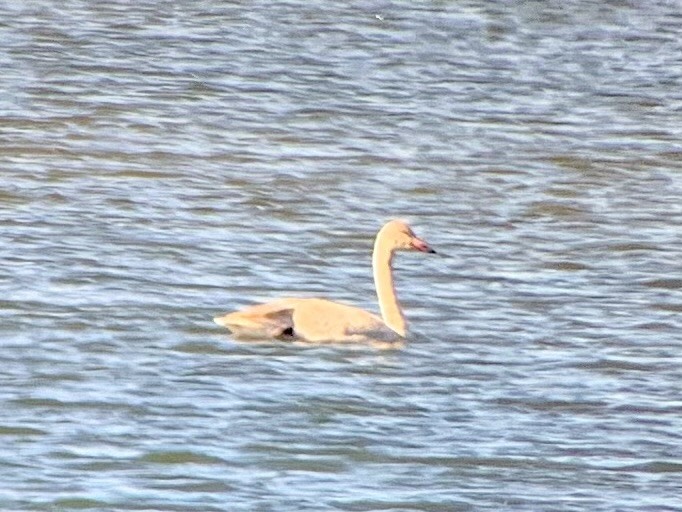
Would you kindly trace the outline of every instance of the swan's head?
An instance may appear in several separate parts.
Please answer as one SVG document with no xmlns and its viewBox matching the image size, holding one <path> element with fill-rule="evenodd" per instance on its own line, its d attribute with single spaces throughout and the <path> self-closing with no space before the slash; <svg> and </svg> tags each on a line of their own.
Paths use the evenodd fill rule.
<svg viewBox="0 0 682 512">
<path fill-rule="evenodd" d="M 378 235 L 377 240 L 385 241 L 393 250 L 415 251 L 427 253 L 436 253 L 424 240 L 416 236 L 412 229 L 406 222 L 399 220 L 392 220 L 383 226 Z"/>
</svg>

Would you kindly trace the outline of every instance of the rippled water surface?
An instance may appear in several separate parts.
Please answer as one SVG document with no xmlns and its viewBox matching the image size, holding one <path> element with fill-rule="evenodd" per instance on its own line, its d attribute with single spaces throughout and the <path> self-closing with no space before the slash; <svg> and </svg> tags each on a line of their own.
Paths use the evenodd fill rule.
<svg viewBox="0 0 682 512">
<path fill-rule="evenodd" d="M 0 506 L 3 510 L 298 511 L 682 511 L 682 272 L 682 10 L 678 1 L 650 1 L 233 2 L 195 1 L 4 2 L 0 8 L 0 234 L 0 398 Z M 280 295 L 325 296 L 376 310 L 369 263 L 373 236 L 385 219 L 404 217 L 446 257 L 401 256 L 397 262 L 398 289 L 414 335 L 402 351 L 334 345 L 316 347 L 275 342 L 239 344 L 210 320 L 215 314 Z"/>
</svg>

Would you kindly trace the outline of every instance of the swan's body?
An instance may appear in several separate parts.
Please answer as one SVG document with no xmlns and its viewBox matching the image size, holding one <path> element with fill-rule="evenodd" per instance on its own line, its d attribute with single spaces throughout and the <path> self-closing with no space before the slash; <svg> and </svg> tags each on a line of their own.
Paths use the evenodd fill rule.
<svg viewBox="0 0 682 512">
<path fill-rule="evenodd" d="M 392 261 L 394 253 L 399 250 L 413 250 L 431 253 L 435 252 L 422 240 L 416 237 L 409 226 L 401 221 L 394 220 L 383 226 L 376 238 L 373 254 L 373 272 L 381 313 L 380 317 L 359 308 L 323 299 L 311 298 L 286 298 L 249 307 L 214 319 L 217 324 L 227 327 L 235 336 L 245 338 L 271 338 L 298 339 L 311 342 L 334 341 L 364 341 L 397 342 L 404 340 L 407 332 L 407 325 L 395 292 L 392 273 Z"/>
</svg>

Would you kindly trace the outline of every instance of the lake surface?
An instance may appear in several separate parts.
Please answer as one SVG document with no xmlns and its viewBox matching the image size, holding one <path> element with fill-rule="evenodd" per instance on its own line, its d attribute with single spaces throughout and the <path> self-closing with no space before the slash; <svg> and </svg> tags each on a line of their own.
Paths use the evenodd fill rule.
<svg viewBox="0 0 682 512">
<path fill-rule="evenodd" d="M 0 400 L 0 506 L 1 510 L 269 511 L 678 511 L 682 509 L 682 14 L 679 1 L 607 1 L 273 2 L 56 1 L 4 2 L 0 8 L 0 234 Z M 280 295 L 325 296 L 376 311 L 370 264 L 373 236 L 385 220 L 403 217 L 444 256 L 401 255 L 396 263 L 398 290 L 414 335 L 401 351 L 342 345 L 308 346 L 280 342 L 238 343 L 210 320 L 217 314 Z"/>
</svg>

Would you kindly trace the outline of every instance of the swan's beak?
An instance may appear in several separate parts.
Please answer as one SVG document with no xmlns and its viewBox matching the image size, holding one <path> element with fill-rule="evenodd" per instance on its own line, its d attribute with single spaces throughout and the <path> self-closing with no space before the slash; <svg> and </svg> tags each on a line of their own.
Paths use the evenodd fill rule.
<svg viewBox="0 0 682 512">
<path fill-rule="evenodd" d="M 429 246 L 425 241 L 419 238 L 415 237 L 411 239 L 411 245 L 413 249 L 420 252 L 429 253 L 435 254 L 437 252 Z"/>
</svg>

